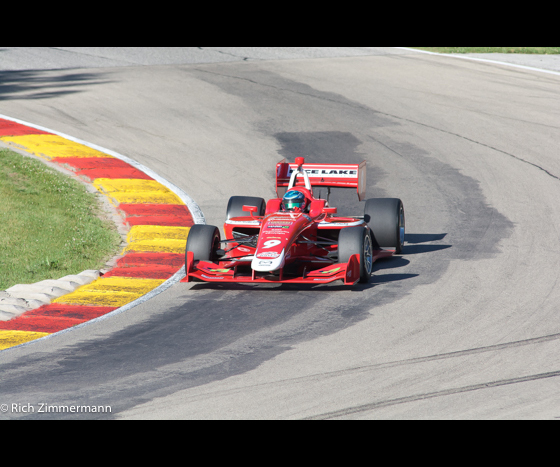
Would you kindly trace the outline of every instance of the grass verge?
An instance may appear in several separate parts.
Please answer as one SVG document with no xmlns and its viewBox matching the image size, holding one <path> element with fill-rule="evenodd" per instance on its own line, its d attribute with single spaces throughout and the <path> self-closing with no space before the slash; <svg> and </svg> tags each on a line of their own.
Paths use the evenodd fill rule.
<svg viewBox="0 0 560 467">
<path fill-rule="evenodd" d="M 96 195 L 88 192 L 82 184 L 48 167 L 41 162 L 6 149 L 0 149 L 0 291 L 17 284 L 32 283 L 47 279 L 57 279 L 66 275 L 79 273 L 85 270 L 101 268 L 109 258 L 117 254 L 121 239 L 113 223 L 106 219 L 102 221 L 103 213 Z"/>
<path fill-rule="evenodd" d="M 511 53 L 534 54 L 560 54 L 560 47 L 415 47 L 415 48 L 432 52 L 443 53 Z"/>
</svg>

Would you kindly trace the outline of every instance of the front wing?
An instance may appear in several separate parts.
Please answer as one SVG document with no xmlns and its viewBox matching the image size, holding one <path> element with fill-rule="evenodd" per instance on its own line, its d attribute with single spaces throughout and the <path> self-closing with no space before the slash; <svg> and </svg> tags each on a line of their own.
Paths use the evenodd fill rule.
<svg viewBox="0 0 560 467">
<path fill-rule="evenodd" d="M 253 270 L 251 275 L 238 274 L 236 268 L 224 268 L 217 264 L 205 261 L 194 261 L 193 252 L 187 252 L 185 268 L 187 276 L 180 282 L 189 282 L 196 280 L 207 282 L 232 283 L 277 283 L 300 284 L 311 284 L 328 283 L 341 280 L 347 285 L 354 285 L 360 279 L 360 258 L 358 254 L 352 255 L 347 263 L 333 264 L 323 268 L 309 272 L 299 277 L 283 277 L 282 271 L 279 276 L 263 273 L 258 273 Z M 396 250 L 379 249 L 374 251 L 373 261 L 392 256 Z"/>
</svg>

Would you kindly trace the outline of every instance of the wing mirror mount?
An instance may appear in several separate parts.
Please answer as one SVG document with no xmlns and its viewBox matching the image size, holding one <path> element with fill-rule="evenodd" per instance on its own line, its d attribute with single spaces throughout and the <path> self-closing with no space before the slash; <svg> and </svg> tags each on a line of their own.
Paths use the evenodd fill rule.
<svg viewBox="0 0 560 467">
<path fill-rule="evenodd" d="M 252 218 L 254 218 L 254 212 L 255 214 L 258 210 L 258 207 L 256 206 L 251 206 L 243 205 L 242 211 L 249 212 Z"/>
</svg>

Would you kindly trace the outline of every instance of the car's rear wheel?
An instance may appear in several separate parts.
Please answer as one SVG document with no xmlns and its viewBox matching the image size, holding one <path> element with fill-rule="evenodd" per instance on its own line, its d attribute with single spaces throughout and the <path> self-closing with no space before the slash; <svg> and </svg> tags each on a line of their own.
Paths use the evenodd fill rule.
<svg viewBox="0 0 560 467">
<path fill-rule="evenodd" d="M 266 204 L 264 198 L 245 196 L 232 196 L 229 200 L 226 213 L 226 219 L 228 220 L 234 217 L 250 216 L 250 213 L 243 211 L 243 206 L 256 206 L 259 210 L 254 215 L 260 216 L 264 216 L 266 208 Z"/>
<path fill-rule="evenodd" d="M 347 263 L 351 255 L 356 254 L 360 255 L 360 283 L 367 283 L 370 279 L 373 266 L 373 246 L 372 239 L 367 228 L 358 226 L 354 227 L 349 227 L 341 230 L 339 235 L 338 244 L 338 263 Z"/>
<path fill-rule="evenodd" d="M 373 198 L 366 201 L 364 212 L 364 218 L 372 231 L 374 246 L 379 247 L 395 248 L 397 253 L 401 253 L 404 247 L 405 227 L 405 220 L 404 207 L 402 201 L 396 198 Z"/>
<path fill-rule="evenodd" d="M 216 261 L 218 258 L 217 252 L 220 248 L 220 243 L 221 237 L 218 227 L 207 225 L 197 224 L 191 227 L 187 239 L 185 258 L 185 265 L 186 263 L 186 255 L 190 250 L 193 254 L 194 261 L 200 260 L 207 261 Z"/>
</svg>

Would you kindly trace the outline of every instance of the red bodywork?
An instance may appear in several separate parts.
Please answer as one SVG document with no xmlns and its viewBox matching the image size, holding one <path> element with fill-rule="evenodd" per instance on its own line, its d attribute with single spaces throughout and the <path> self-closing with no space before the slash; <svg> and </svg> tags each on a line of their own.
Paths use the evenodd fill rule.
<svg viewBox="0 0 560 467">
<path fill-rule="evenodd" d="M 224 233 L 228 241 L 220 260 L 215 262 L 195 261 L 192 252 L 186 253 L 186 277 L 183 282 L 195 280 L 210 282 L 291 283 L 319 284 L 342 280 L 344 284 L 353 285 L 360 279 L 360 254 L 351 255 L 347 263 L 338 263 L 334 258 L 338 249 L 337 241 L 340 230 L 352 226 L 363 226 L 364 230 L 370 227 L 361 217 L 336 217 L 336 208 L 328 207 L 326 200 L 314 198 L 312 191 L 313 186 L 356 188 L 360 199 L 365 195 L 365 161 L 361 164 L 304 164 L 303 158 L 296 158 L 296 164 L 277 163 L 276 186 L 279 197 L 288 188 L 303 192 L 308 200 L 308 208 L 303 212 L 287 212 L 282 210 L 280 197 L 267 201 L 265 216 L 253 215 L 257 208 L 243 207 L 248 215 L 227 220 L 224 225 Z M 373 261 L 394 255 L 395 250 L 377 249 L 373 251 Z M 292 170 L 307 171 L 307 180 L 299 180 L 297 174 L 290 179 Z M 247 243 L 247 236 L 254 236 L 254 241 Z M 236 243 L 234 239 L 245 239 L 243 243 Z"/>
</svg>

